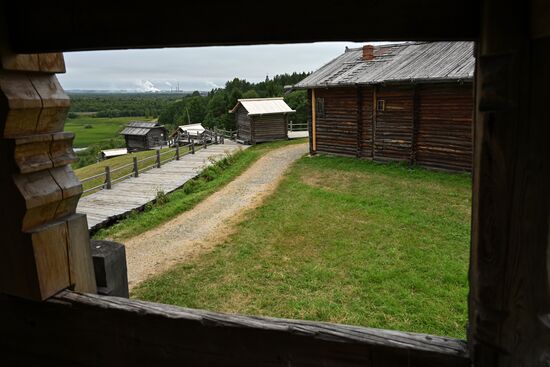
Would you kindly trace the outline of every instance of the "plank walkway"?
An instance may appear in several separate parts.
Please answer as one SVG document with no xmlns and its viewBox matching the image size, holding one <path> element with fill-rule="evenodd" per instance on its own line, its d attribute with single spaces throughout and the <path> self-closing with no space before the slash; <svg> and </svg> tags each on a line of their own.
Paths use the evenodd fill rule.
<svg viewBox="0 0 550 367">
<path fill-rule="evenodd" d="M 194 154 L 188 154 L 181 157 L 179 161 L 175 160 L 164 164 L 161 168 L 154 168 L 142 173 L 136 178 L 132 177 L 114 184 L 110 190 L 105 189 L 81 198 L 77 208 L 77 212 L 86 214 L 88 218 L 88 227 L 90 231 L 102 226 L 115 219 L 125 215 L 134 210 L 142 207 L 155 199 L 158 191 L 169 193 L 179 188 L 189 180 L 197 176 L 203 169 L 212 164 L 212 159 L 218 159 L 227 153 L 231 153 L 248 147 L 226 140 L 225 144 L 211 145 L 206 149 L 200 149 Z"/>
</svg>

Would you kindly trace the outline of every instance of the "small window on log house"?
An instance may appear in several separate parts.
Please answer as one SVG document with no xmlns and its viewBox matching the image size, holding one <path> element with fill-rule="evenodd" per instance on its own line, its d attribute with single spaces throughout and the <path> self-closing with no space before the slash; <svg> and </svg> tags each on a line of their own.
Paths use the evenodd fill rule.
<svg viewBox="0 0 550 367">
<path fill-rule="evenodd" d="M 324 118 L 325 117 L 325 113 L 324 98 L 316 98 L 316 116 L 320 118 Z"/>
<path fill-rule="evenodd" d="M 377 101 L 377 110 L 378 112 L 382 112 L 385 111 L 385 100 L 380 99 L 378 100 Z"/>
</svg>

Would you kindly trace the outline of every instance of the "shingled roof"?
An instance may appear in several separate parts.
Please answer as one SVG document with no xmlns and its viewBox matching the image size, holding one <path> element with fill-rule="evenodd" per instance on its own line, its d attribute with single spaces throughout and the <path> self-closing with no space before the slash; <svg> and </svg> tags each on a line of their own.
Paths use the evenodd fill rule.
<svg viewBox="0 0 550 367">
<path fill-rule="evenodd" d="M 374 46 L 373 54 L 374 58 L 370 60 L 363 59 L 363 48 L 348 49 L 341 55 L 319 69 L 294 86 L 296 88 L 305 88 L 330 87 L 410 81 L 423 82 L 431 82 L 455 80 L 473 80 L 475 63 L 473 42 L 409 42 L 411 43 L 391 44 Z"/>
<path fill-rule="evenodd" d="M 151 129 L 160 128 L 164 128 L 157 122 L 153 122 L 133 121 L 129 121 L 126 126 L 120 133 L 122 135 L 141 135 L 139 136 L 146 135 Z"/>
<path fill-rule="evenodd" d="M 272 114 L 287 113 L 293 113 L 297 111 L 291 109 L 284 101 L 283 97 L 275 97 L 271 98 L 262 98 L 242 99 L 238 99 L 237 103 L 233 109 L 228 112 L 235 113 L 240 105 L 242 105 L 248 113 L 249 116 L 256 115 Z"/>
</svg>

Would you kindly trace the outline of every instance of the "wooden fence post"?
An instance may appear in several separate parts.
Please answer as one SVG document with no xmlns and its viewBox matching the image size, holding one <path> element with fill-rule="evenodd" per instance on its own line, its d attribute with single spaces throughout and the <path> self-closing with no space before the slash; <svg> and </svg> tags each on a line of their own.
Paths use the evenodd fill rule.
<svg viewBox="0 0 550 367">
<path fill-rule="evenodd" d="M 207 141 L 206 134 L 204 134 L 203 137 L 203 141 L 204 149 L 207 149 Z"/>
<path fill-rule="evenodd" d="M 194 141 L 192 141 L 190 147 L 192 155 L 193 154 L 195 154 L 195 146 Z"/>
<path fill-rule="evenodd" d="M 218 133 L 216 128 L 214 131 L 214 140 L 215 144 L 218 144 Z"/>
<path fill-rule="evenodd" d="M 179 145 L 176 145 L 176 160 L 180 160 L 180 154 Z"/>
<path fill-rule="evenodd" d="M 157 168 L 161 168 L 160 150 L 161 149 L 157 149 L 156 152 L 156 162 Z"/>
<path fill-rule="evenodd" d="M 112 187 L 111 174 L 110 170 L 110 166 L 105 166 L 105 188 L 107 189 L 111 189 Z"/>
<path fill-rule="evenodd" d="M 134 177 L 138 177 L 139 175 L 139 171 L 138 166 L 137 157 L 134 156 L 133 159 L 133 169 Z"/>
</svg>

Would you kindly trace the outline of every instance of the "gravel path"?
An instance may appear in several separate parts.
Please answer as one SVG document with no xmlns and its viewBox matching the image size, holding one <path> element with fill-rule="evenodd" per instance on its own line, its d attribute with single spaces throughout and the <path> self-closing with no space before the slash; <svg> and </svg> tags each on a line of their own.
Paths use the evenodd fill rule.
<svg viewBox="0 0 550 367">
<path fill-rule="evenodd" d="M 209 250 L 229 235 L 245 211 L 255 207 L 274 191 L 286 171 L 292 163 L 307 153 L 307 144 L 298 144 L 278 149 L 268 153 L 261 158 L 242 174 L 223 188 L 206 199 L 191 210 L 183 213 L 161 226 L 125 241 L 127 258 L 129 283 L 130 289 L 150 276 L 163 272 L 175 264 L 180 263 Z"/>
</svg>

